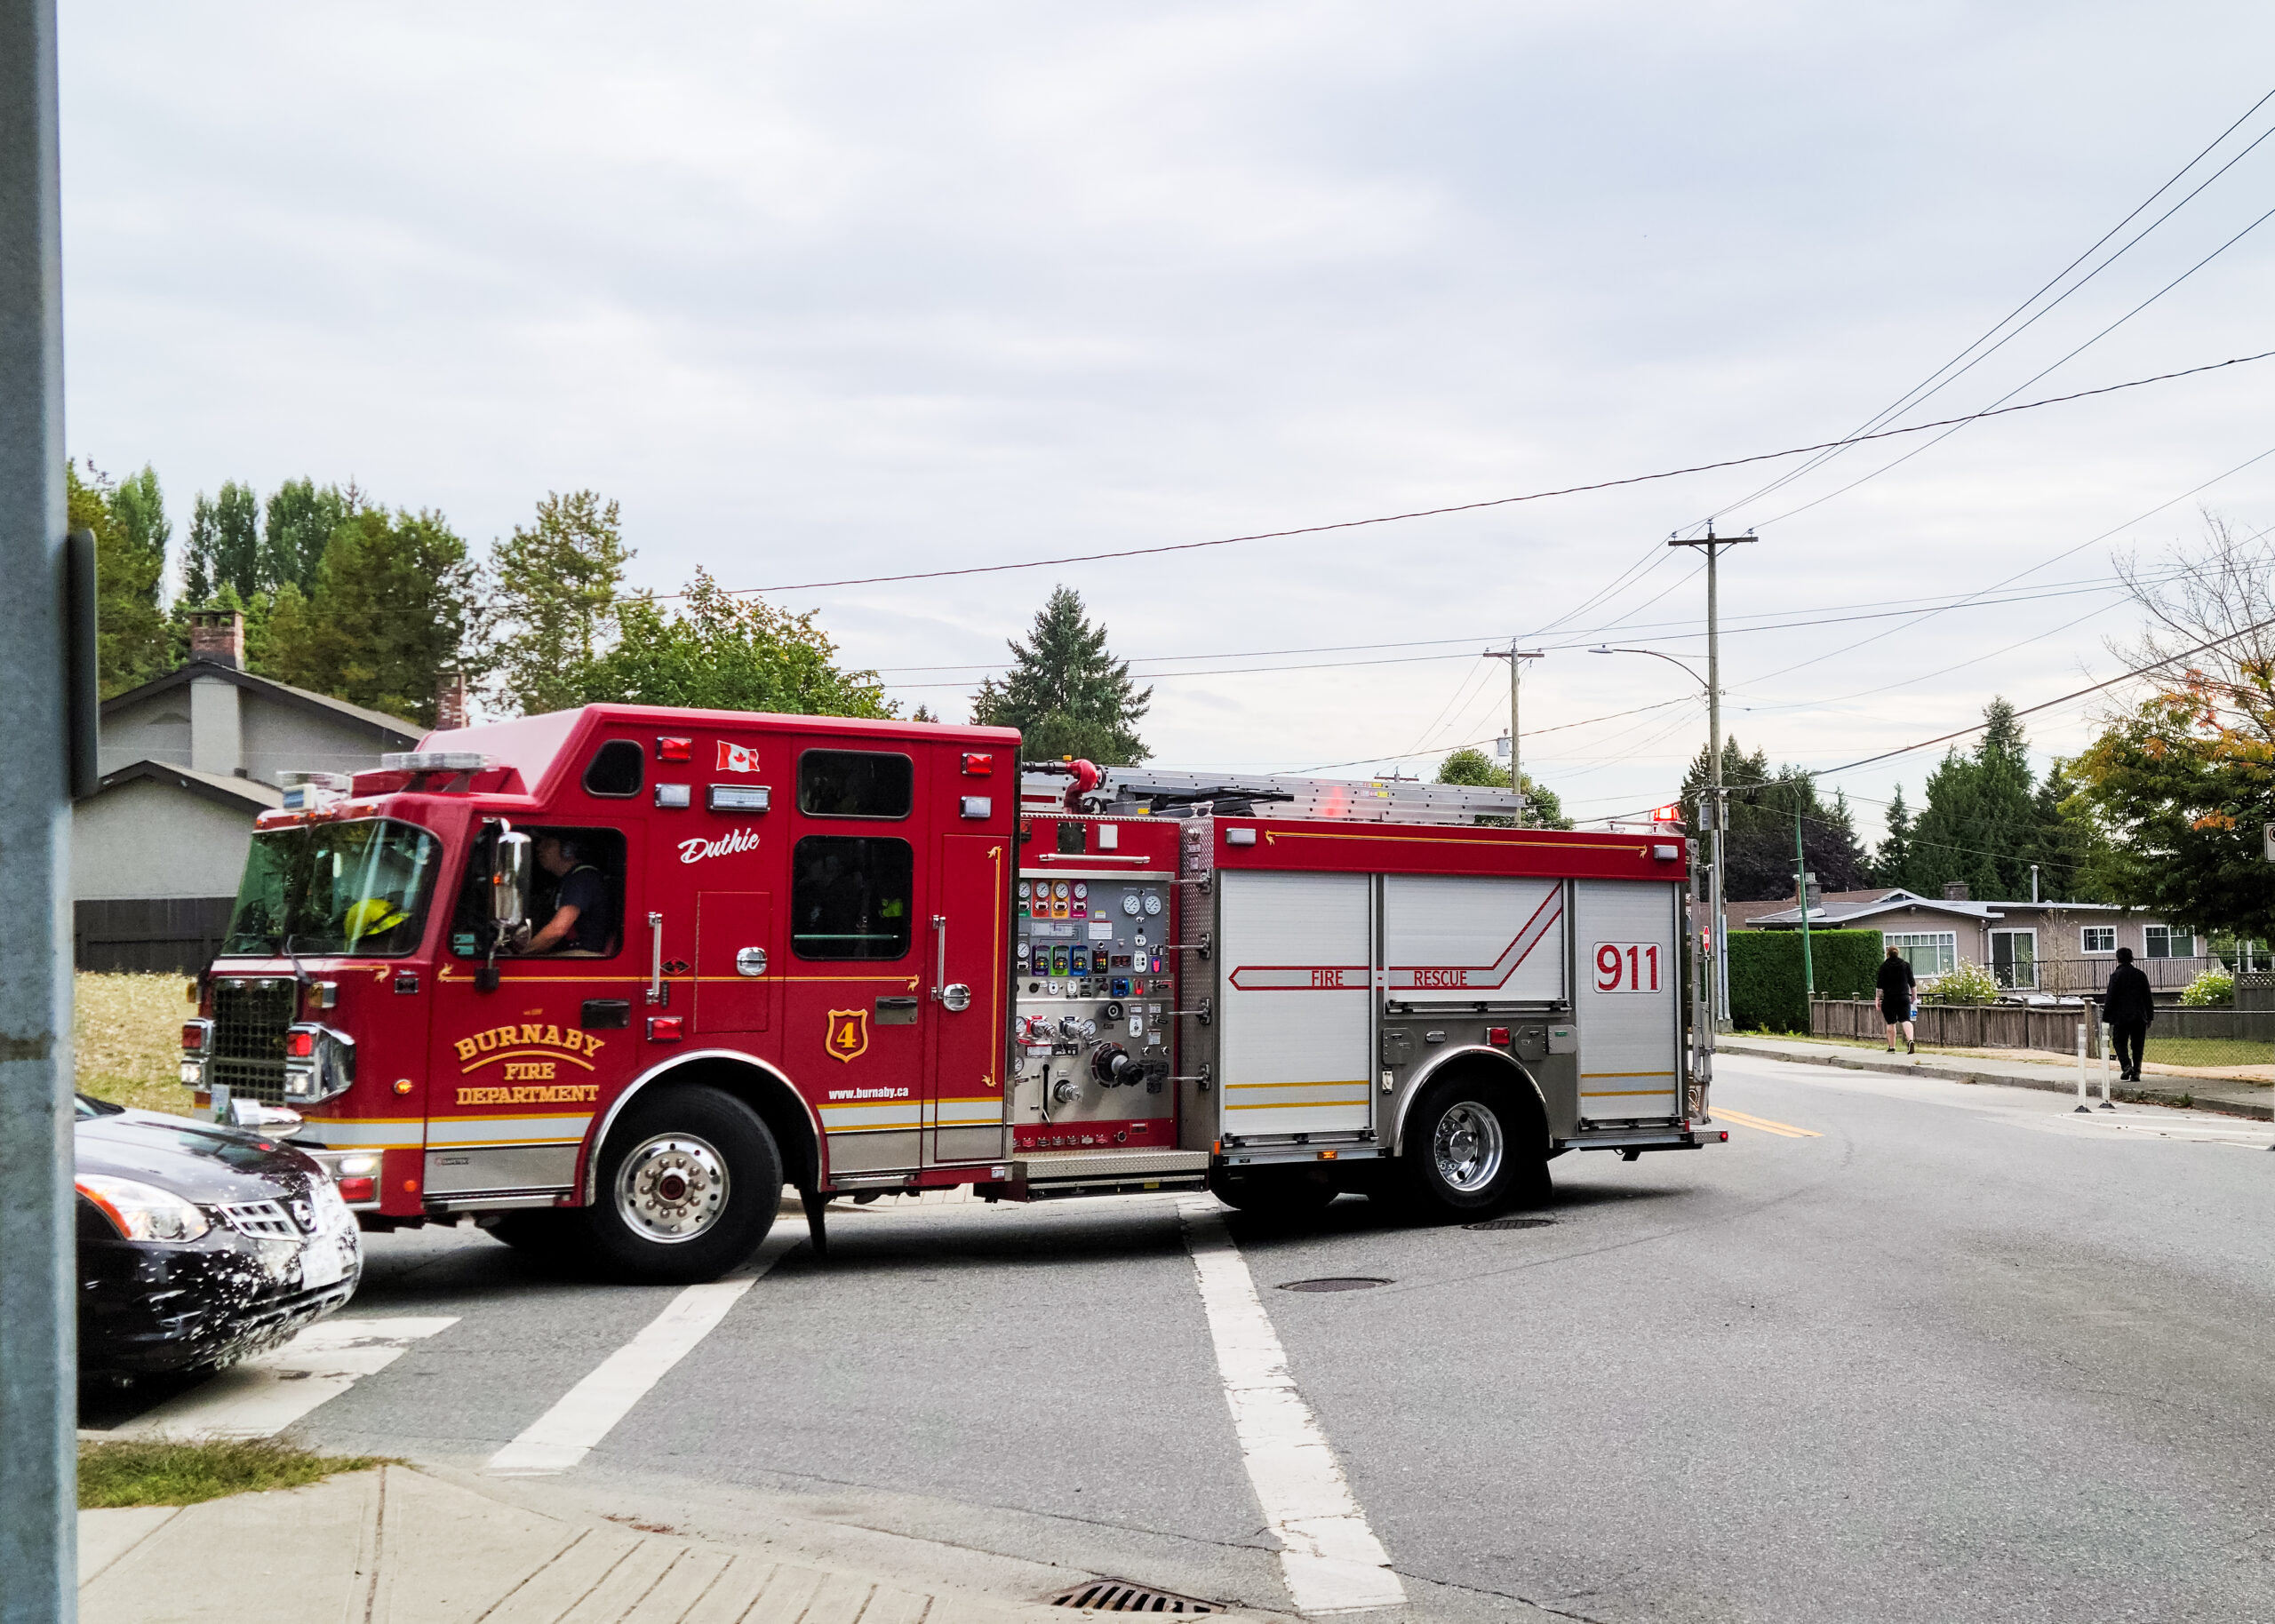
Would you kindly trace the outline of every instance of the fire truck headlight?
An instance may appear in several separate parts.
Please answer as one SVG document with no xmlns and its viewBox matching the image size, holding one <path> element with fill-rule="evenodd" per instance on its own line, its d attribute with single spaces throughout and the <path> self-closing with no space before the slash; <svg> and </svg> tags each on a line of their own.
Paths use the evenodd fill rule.
<svg viewBox="0 0 2275 1624">
<path fill-rule="evenodd" d="M 288 1101 L 301 1103 L 326 1102 L 346 1092 L 355 1079 L 355 1042 L 351 1037 L 318 1024 L 297 1024 L 286 1030 L 283 1094 Z"/>
</svg>

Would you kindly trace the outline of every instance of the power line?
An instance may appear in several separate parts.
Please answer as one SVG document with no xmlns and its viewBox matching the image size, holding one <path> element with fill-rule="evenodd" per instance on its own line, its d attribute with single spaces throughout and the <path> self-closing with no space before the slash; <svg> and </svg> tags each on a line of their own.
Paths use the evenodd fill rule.
<svg viewBox="0 0 2275 1624">
<path fill-rule="evenodd" d="M 2010 406 L 1996 406 L 1963 416 L 1777 450 L 1517 495 L 1370 517 L 1185 543 L 1120 549 L 1005 563 L 725 590 L 728 595 L 738 596 L 937 579 L 1205 550 L 1253 541 L 1289 538 L 1471 512 L 1668 480 L 1695 474 L 1781 459 L 1831 448 L 1959 426 L 1992 417 L 2010 415 L 2255 362 L 2275 355 L 2271 350 Z M 683 597 L 684 593 L 646 594 L 650 601 L 661 601 Z"/>
<path fill-rule="evenodd" d="M 2098 332 L 1998 399 L 1993 407 L 2040 381 L 2152 305 L 2271 218 L 2275 218 L 2275 209 L 2271 209 L 2194 265 Z M 1762 523 L 1779 523 L 1848 492 L 1933 448 L 1967 426 L 1967 420 L 1960 420 L 1924 446 L 1917 447 L 1878 469 Z"/>
<path fill-rule="evenodd" d="M 2275 96 L 2271 90 L 2116 225 L 1976 340 L 1859 426 L 1858 433 L 1878 427 L 1899 413 L 1931 397 L 2086 285 L 2215 181 L 2275 131 L 2274 125 L 2095 269 L 2018 328 L 1971 360 L 1967 359 L 2071 273 L 2191 171 Z M 1819 454 L 1722 511 L 1735 511 L 1749 506 L 1840 455 L 1839 449 Z"/>
</svg>

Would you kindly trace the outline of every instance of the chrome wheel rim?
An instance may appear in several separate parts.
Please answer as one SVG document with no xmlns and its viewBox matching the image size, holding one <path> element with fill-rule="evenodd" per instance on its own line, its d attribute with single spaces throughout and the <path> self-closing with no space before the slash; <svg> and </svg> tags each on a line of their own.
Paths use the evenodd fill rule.
<svg viewBox="0 0 2275 1624">
<path fill-rule="evenodd" d="M 1504 1135 L 1497 1117 L 1485 1107 L 1467 1101 L 1456 1103 L 1441 1118 L 1433 1137 L 1433 1154 L 1437 1173 L 1447 1187 L 1462 1193 L 1474 1193 L 1490 1185 L 1501 1167 L 1504 1155 Z"/>
<path fill-rule="evenodd" d="M 714 1226 L 725 1210 L 729 1191 L 729 1178 L 722 1157 L 712 1144 L 690 1134 L 659 1134 L 635 1147 L 622 1161 L 615 1182 L 615 1209 L 628 1229 L 642 1238 L 662 1244 L 679 1244 L 698 1238 Z"/>
</svg>

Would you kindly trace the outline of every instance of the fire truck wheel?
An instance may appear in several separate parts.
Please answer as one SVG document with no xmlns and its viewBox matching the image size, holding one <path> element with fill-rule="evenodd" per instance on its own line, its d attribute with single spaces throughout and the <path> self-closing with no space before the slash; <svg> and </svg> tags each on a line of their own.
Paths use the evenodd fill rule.
<svg viewBox="0 0 2275 1624">
<path fill-rule="evenodd" d="M 1485 1080 L 1458 1080 L 1435 1089 L 1418 1103 L 1405 1127 L 1401 1160 L 1407 1201 L 1423 1215 L 1450 1220 L 1473 1217 L 1521 1202 L 1537 1203 L 1548 1182 L 1544 1148 L 1526 1149 L 1524 1118 L 1507 1088 Z"/>
<path fill-rule="evenodd" d="M 1340 1191 L 1336 1182 L 1308 1167 L 1286 1167 L 1233 1173 L 1219 1167 L 1210 1172 L 1208 1188 L 1219 1200 L 1240 1210 L 1260 1214 L 1292 1216 L 1320 1211 L 1330 1204 Z"/>
<path fill-rule="evenodd" d="M 688 1284 L 712 1280 L 746 1259 L 762 1242 L 775 1219 L 784 1182 L 781 1158 L 770 1133 L 757 1115 L 733 1097 L 709 1087 L 688 1084 L 642 1096 L 625 1111 L 603 1152 L 595 1205 L 587 1211 L 595 1248 L 603 1266 L 619 1276 L 659 1283 Z"/>
</svg>

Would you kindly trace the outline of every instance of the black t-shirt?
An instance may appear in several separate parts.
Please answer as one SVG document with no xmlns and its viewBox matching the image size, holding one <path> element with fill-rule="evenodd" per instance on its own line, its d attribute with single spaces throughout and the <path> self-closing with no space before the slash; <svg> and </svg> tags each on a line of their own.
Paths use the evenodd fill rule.
<svg viewBox="0 0 2275 1624">
<path fill-rule="evenodd" d="M 577 919 L 560 946 L 565 950 L 605 953 L 612 941 L 616 930 L 605 877 L 595 867 L 582 864 L 561 879 L 555 898 L 555 908 L 574 907 L 579 910 Z"/>
<path fill-rule="evenodd" d="M 1888 1001 L 1907 1008 L 1915 980 L 1914 973 L 1910 964 L 1899 956 L 1883 959 L 1877 975 L 1877 987 Z"/>
</svg>

